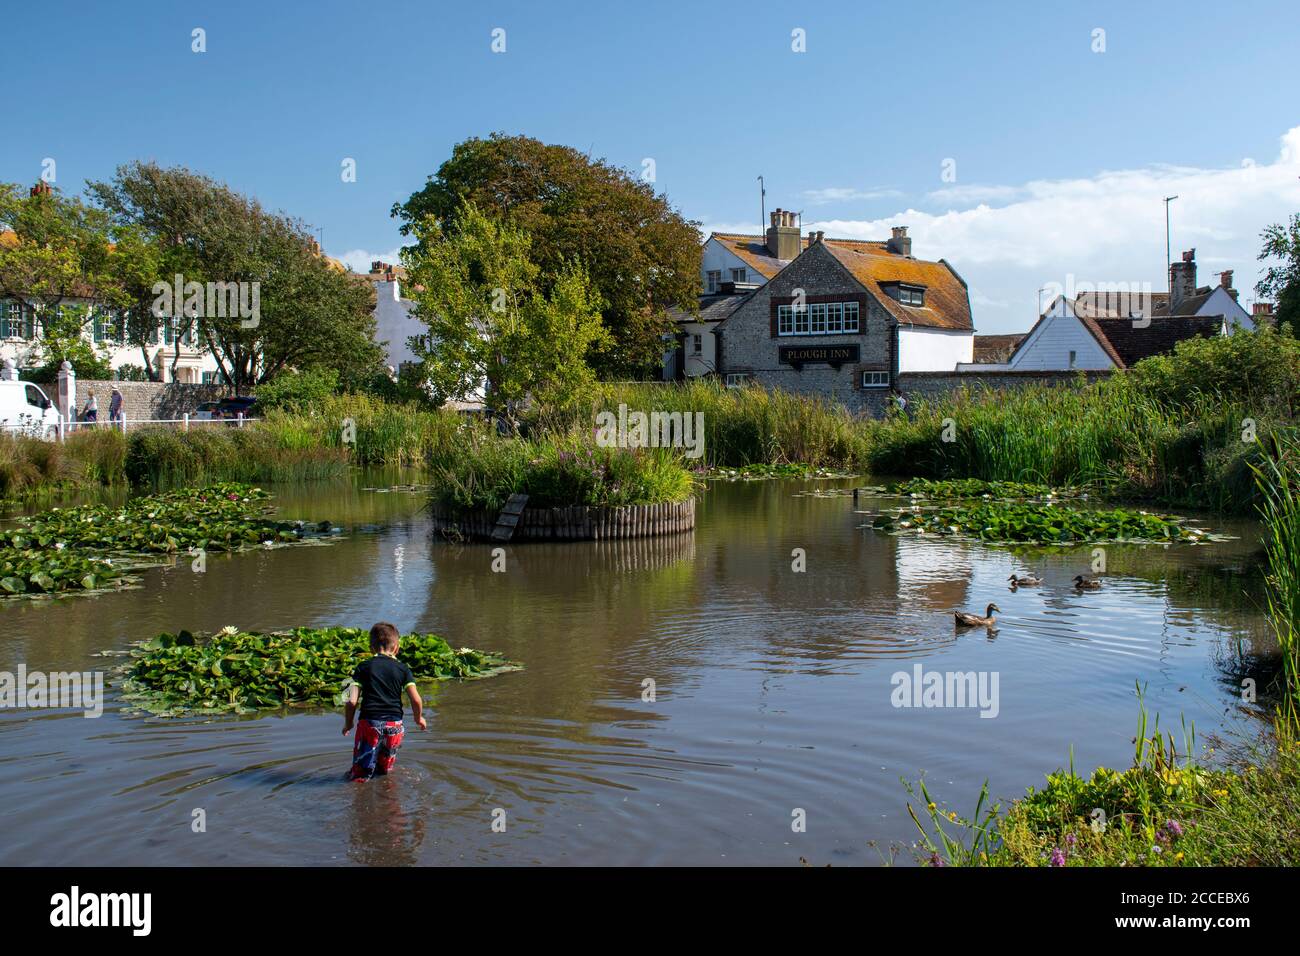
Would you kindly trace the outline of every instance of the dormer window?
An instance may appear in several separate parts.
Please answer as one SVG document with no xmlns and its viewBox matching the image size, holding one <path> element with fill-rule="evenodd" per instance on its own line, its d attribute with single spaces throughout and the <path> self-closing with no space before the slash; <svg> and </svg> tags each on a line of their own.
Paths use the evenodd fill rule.
<svg viewBox="0 0 1300 956">
<path fill-rule="evenodd" d="M 924 307 L 925 286 L 921 286 L 895 282 L 883 284 L 885 291 L 902 304 L 914 307 Z"/>
<path fill-rule="evenodd" d="M 747 281 L 747 270 L 744 268 L 731 268 L 730 273 L 731 281 L 735 283 L 743 283 Z"/>
</svg>

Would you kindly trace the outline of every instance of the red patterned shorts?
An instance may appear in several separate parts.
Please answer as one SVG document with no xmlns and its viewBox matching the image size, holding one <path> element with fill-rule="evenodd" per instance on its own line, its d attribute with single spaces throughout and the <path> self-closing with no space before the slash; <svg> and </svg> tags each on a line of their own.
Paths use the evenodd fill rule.
<svg viewBox="0 0 1300 956">
<path fill-rule="evenodd" d="M 354 740 L 353 764 L 349 772 L 349 780 L 367 780 L 377 774 L 388 774 L 392 769 L 404 735 L 402 720 L 374 721 L 359 718 Z"/>
</svg>

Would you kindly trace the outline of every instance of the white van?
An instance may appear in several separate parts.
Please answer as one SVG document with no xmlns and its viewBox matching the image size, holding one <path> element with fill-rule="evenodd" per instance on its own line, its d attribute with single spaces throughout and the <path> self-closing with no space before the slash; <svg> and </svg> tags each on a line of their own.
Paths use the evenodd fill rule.
<svg viewBox="0 0 1300 956">
<path fill-rule="evenodd" d="M 40 386 L 29 382 L 0 380 L 0 430 L 12 433 L 21 433 L 53 440 L 58 436 L 59 415 L 57 410 Z"/>
</svg>

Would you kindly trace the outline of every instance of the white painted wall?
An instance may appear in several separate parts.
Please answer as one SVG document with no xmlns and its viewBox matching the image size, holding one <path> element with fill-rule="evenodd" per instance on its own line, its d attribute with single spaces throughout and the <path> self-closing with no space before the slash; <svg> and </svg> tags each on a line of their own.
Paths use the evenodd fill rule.
<svg viewBox="0 0 1300 956">
<path fill-rule="evenodd" d="M 1067 370 L 1071 368 L 1070 351 L 1076 352 L 1073 368 L 1090 370 L 1114 368 L 1114 363 L 1089 331 L 1073 313 L 1072 305 L 1059 296 L 1042 320 L 1036 326 L 1012 357 L 1009 367 L 1020 370 Z"/>
<path fill-rule="evenodd" d="M 1226 317 L 1227 331 L 1231 335 L 1235 323 L 1245 330 L 1254 330 L 1255 325 L 1249 314 L 1222 286 L 1218 286 L 1197 312 L 1197 316 L 1216 315 L 1222 315 Z"/>
<path fill-rule="evenodd" d="M 712 236 L 703 246 L 700 277 L 702 290 L 708 291 L 707 277 L 708 271 L 721 271 L 721 281 L 731 281 L 731 268 L 744 268 L 746 272 L 745 281 L 765 285 L 767 278 L 749 266 L 746 262 Z"/>
<path fill-rule="evenodd" d="M 954 371 L 959 363 L 973 362 L 973 331 L 959 331 L 899 325 L 899 372 Z"/>
<path fill-rule="evenodd" d="M 96 344 L 98 353 L 105 354 L 111 367 L 116 370 L 128 365 L 139 367 L 149 363 L 165 382 L 172 381 L 172 362 L 176 357 L 176 382 L 202 383 L 204 373 L 217 373 L 218 362 L 206 349 L 201 347 L 197 338 L 192 345 L 182 344 L 177 359 L 174 344 L 164 344 L 161 333 L 158 342 L 142 351 L 140 347 L 132 345 L 123 346 L 109 339 Z M 12 336 L 0 341 L 0 362 L 11 359 L 20 370 L 42 364 L 44 360 L 39 342 Z M 87 316 L 82 338 L 93 342 L 93 319 Z M 85 306 L 87 300 L 70 298 L 64 301 L 69 305 Z"/>
<path fill-rule="evenodd" d="M 376 339 L 386 350 L 386 364 L 397 370 L 405 363 L 419 361 L 407 343 L 411 336 L 425 334 L 428 328 L 411 314 L 413 303 L 401 297 L 399 280 L 392 281 L 375 281 L 376 297 Z"/>
</svg>

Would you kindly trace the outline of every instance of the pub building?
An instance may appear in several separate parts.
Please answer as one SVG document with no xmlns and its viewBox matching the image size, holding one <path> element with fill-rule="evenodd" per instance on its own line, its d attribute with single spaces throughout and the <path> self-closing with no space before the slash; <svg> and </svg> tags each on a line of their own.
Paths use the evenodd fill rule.
<svg viewBox="0 0 1300 956">
<path fill-rule="evenodd" d="M 713 329 L 714 365 L 729 386 L 750 382 L 839 401 L 855 412 L 881 414 L 900 372 L 954 372 L 959 364 L 973 361 L 974 332 L 966 283 L 947 262 L 914 259 L 906 227 L 895 227 L 889 241 L 829 240 L 820 231 L 803 238 L 791 212 L 773 211 L 765 245 L 743 236 L 710 237 L 747 264 L 747 274 L 767 281 L 736 292 L 737 300 Z"/>
</svg>

